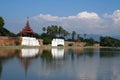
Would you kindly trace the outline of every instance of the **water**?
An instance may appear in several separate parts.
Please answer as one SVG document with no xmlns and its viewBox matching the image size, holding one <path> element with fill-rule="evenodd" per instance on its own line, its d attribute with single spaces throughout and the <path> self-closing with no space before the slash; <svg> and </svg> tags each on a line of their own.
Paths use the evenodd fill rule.
<svg viewBox="0 0 120 80">
<path fill-rule="evenodd" d="M 58 48 L 46 49 L 40 48 L 42 49 L 23 49 L 19 50 L 9 49 L 0 49 L 0 80 L 120 80 L 120 49 L 104 48 L 91 48 L 79 49 L 81 48 L 68 49 Z"/>
</svg>

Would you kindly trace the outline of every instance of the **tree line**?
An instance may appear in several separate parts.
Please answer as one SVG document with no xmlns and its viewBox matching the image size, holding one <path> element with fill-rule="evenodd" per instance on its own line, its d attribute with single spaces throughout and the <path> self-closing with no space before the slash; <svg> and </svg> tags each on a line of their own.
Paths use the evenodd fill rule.
<svg viewBox="0 0 120 80">
<path fill-rule="evenodd" d="M 45 45 L 46 44 L 50 44 L 53 38 L 61 38 L 67 41 L 71 41 L 78 42 L 76 41 L 81 42 L 79 41 L 87 43 L 86 44 L 86 46 L 90 46 L 94 44 L 95 43 L 100 43 L 100 46 L 104 46 L 115 47 L 120 47 L 120 40 L 112 37 L 107 37 L 109 36 L 105 37 L 102 37 L 101 35 L 100 40 L 99 42 L 94 40 L 93 38 L 87 38 L 87 34 L 85 32 L 82 37 L 81 34 L 78 34 L 74 31 L 71 32 L 71 33 L 63 28 L 62 26 L 52 25 L 51 26 L 47 26 L 42 28 L 43 32 L 42 34 L 35 33 L 34 36 L 35 37 L 39 39 L 43 39 Z M 6 29 L 4 26 L 5 22 L 4 24 L 4 20 L 0 15 L 0 36 L 13 36 L 17 37 L 21 35 L 19 35 L 14 33 Z"/>
<path fill-rule="evenodd" d="M 73 31 L 71 33 L 63 28 L 62 26 L 52 25 L 50 26 L 44 27 L 42 28 L 43 32 L 42 34 L 34 33 L 34 37 L 38 38 L 39 40 L 39 38 L 42 39 L 43 39 L 44 44 L 50 44 L 53 38 L 61 38 L 68 41 L 75 41 L 73 42 L 79 41 L 86 42 L 88 46 L 89 45 L 93 45 L 96 41 L 92 38 L 86 38 L 87 34 L 84 34 L 84 37 L 81 37 L 81 35 L 76 33 L 77 32 Z M 18 32 L 18 34 L 16 34 L 6 29 L 4 26 L 5 22 L 4 24 L 4 20 L 1 16 L 0 18 L 0 36 L 13 36 L 11 37 L 16 36 L 16 37 L 20 36 Z"/>
<path fill-rule="evenodd" d="M 103 37 L 101 35 L 100 40 L 100 44 L 101 46 L 112 47 L 120 47 L 120 40 L 112 37 L 108 37 L 110 36 Z"/>
<path fill-rule="evenodd" d="M 4 20 L 0 15 L 0 36 L 16 36 L 16 34 L 15 34 L 12 32 L 11 32 L 5 28 L 3 27 L 5 23 L 4 24 Z"/>
</svg>

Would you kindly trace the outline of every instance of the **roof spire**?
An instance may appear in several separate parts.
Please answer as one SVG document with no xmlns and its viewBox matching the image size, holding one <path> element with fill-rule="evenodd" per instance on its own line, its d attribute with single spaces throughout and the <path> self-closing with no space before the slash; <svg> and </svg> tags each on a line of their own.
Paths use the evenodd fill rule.
<svg viewBox="0 0 120 80">
<path fill-rule="evenodd" d="M 27 16 L 27 21 L 29 21 L 29 16 Z"/>
<path fill-rule="evenodd" d="M 27 17 L 27 22 L 25 26 L 20 33 L 22 35 L 33 35 L 34 33 L 29 24 L 29 17 Z"/>
</svg>

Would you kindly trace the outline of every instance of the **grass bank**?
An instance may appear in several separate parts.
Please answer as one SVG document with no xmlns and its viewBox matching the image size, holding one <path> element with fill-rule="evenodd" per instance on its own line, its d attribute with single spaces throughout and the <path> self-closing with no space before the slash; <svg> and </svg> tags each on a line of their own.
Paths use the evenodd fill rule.
<svg viewBox="0 0 120 80">
<path fill-rule="evenodd" d="M 29 48 L 112 48 L 110 47 L 101 47 L 89 46 L 82 47 L 76 46 L 59 46 L 55 47 L 49 46 L 0 46 L 0 49 L 16 49 Z"/>
</svg>

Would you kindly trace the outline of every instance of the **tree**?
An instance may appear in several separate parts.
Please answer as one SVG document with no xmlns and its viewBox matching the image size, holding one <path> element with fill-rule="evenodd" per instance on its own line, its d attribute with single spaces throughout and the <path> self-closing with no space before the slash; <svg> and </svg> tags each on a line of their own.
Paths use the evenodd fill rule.
<svg viewBox="0 0 120 80">
<path fill-rule="evenodd" d="M 60 26 L 59 25 L 58 34 L 59 32 L 59 37 L 62 37 L 62 34 L 64 29 Z"/>
<path fill-rule="evenodd" d="M 46 37 L 53 38 L 51 39 L 59 37 L 60 38 L 64 38 L 65 40 L 65 37 L 69 35 L 69 32 L 62 28 L 62 26 L 59 26 L 59 27 L 56 25 L 53 25 L 46 27 L 46 33 L 42 34 L 41 37 L 42 39 Z M 45 28 L 45 27 L 42 28 L 44 32 Z M 43 37 L 43 35 L 44 35 L 44 36 Z"/>
<path fill-rule="evenodd" d="M 51 29 L 49 25 L 47 28 L 47 34 L 50 34 L 51 33 Z"/>
<path fill-rule="evenodd" d="M 0 19 L 0 36 L 16 36 L 16 35 L 5 28 L 3 27 L 4 25 L 4 20 L 1 16 Z"/>
<path fill-rule="evenodd" d="M 72 40 L 75 41 L 75 37 L 76 33 L 75 31 L 72 31 Z"/>
<path fill-rule="evenodd" d="M 70 34 L 68 31 L 64 30 L 63 32 L 64 34 L 64 38 Z"/>
<path fill-rule="evenodd" d="M 77 39 L 80 38 L 80 34 L 77 34 Z"/>
<path fill-rule="evenodd" d="M 86 39 L 87 34 L 85 32 L 84 35 L 84 39 Z"/>
<path fill-rule="evenodd" d="M 3 27 L 4 25 L 4 21 L 2 17 L 0 15 L 0 27 Z"/>
<path fill-rule="evenodd" d="M 80 42 L 80 34 L 77 34 L 77 41 Z"/>
<path fill-rule="evenodd" d="M 47 27 L 43 27 L 42 29 L 44 32 L 45 34 L 46 28 Z"/>
<path fill-rule="evenodd" d="M 120 47 L 120 40 L 118 39 L 117 39 L 110 37 L 100 37 L 100 45 L 103 46 L 116 47 Z"/>
</svg>

